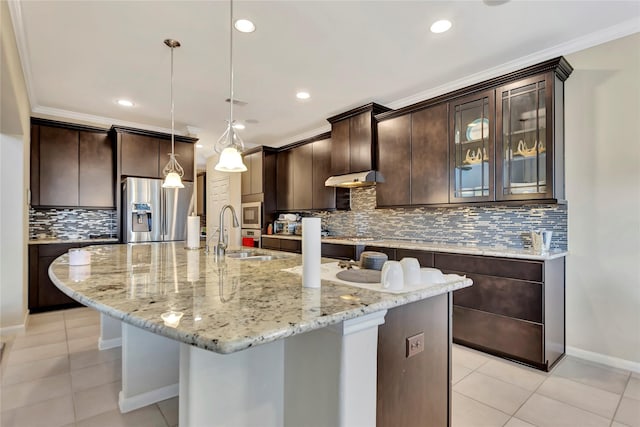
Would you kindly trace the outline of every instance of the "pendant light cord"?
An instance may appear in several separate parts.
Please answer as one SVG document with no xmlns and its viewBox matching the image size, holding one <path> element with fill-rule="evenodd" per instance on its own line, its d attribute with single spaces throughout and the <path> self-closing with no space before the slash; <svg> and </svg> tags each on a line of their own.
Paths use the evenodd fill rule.
<svg viewBox="0 0 640 427">
<path fill-rule="evenodd" d="M 234 92 L 234 79 L 233 56 L 233 0 L 230 0 L 230 15 L 229 19 L 230 25 L 230 121 L 229 125 L 230 129 L 229 136 L 231 140 L 232 145 L 234 141 L 233 128 L 233 114 Z"/>
<path fill-rule="evenodd" d="M 174 138 L 175 133 L 174 128 L 174 97 L 173 93 L 174 81 L 174 46 L 171 46 L 171 86 L 170 90 L 171 104 L 171 131 L 172 155 L 173 159 L 175 155 L 174 146 Z"/>
</svg>

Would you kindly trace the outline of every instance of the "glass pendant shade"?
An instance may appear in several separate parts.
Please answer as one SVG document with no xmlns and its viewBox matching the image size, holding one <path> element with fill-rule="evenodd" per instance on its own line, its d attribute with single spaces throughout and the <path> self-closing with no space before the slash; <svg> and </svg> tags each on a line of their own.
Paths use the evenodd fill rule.
<svg viewBox="0 0 640 427">
<path fill-rule="evenodd" d="M 163 188 L 184 188 L 184 185 L 182 184 L 181 177 L 175 172 L 171 172 L 166 175 L 166 176 L 164 181 L 162 185 Z"/>
<path fill-rule="evenodd" d="M 247 168 L 244 164 L 241 154 L 235 147 L 226 147 L 222 152 L 218 163 L 215 167 L 215 170 L 223 172 L 243 172 L 247 170 Z"/>
</svg>

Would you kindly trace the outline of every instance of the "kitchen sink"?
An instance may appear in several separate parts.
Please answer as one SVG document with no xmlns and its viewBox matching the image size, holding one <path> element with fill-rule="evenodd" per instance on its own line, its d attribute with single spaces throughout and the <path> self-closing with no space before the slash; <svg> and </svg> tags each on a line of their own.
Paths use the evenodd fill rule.
<svg viewBox="0 0 640 427">
<path fill-rule="evenodd" d="M 288 258 L 294 255 L 286 254 L 277 254 L 267 253 L 262 251 L 256 250 L 233 250 L 227 252 L 225 256 L 228 258 L 249 261 L 267 261 Z"/>
</svg>

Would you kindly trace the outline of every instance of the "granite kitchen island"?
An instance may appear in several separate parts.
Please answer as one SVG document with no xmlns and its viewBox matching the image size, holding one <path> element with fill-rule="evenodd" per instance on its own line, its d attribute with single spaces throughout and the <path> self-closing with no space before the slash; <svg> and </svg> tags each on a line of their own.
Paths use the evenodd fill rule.
<svg viewBox="0 0 640 427">
<path fill-rule="evenodd" d="M 70 267 L 66 253 L 51 264 L 49 273 L 55 285 L 72 298 L 122 323 L 123 383 L 120 398 L 121 410 L 127 411 L 180 394 L 180 426 L 225 425 L 295 426 L 300 425 L 370 426 L 376 423 L 376 377 L 378 326 L 383 324 L 388 310 L 443 295 L 471 285 L 470 280 L 460 280 L 401 294 L 391 294 L 323 280 L 320 289 L 302 288 L 300 276 L 282 270 L 301 265 L 302 256 L 273 251 L 261 251 L 274 259 L 257 261 L 228 258 L 219 263 L 212 254 L 184 249 L 184 242 L 98 246 L 85 248 L 91 252 L 91 265 Z M 173 313 L 182 313 L 178 321 L 166 317 Z M 449 320 L 443 319 L 442 326 L 449 328 Z"/>
</svg>

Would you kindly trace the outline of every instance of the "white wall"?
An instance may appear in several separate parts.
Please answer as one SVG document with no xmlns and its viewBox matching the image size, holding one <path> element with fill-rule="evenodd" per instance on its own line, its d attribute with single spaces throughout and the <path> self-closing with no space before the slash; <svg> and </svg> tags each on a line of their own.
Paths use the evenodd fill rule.
<svg viewBox="0 0 640 427">
<path fill-rule="evenodd" d="M 567 259 L 566 324 L 568 353 L 636 370 L 640 369 L 640 86 L 640 33 L 566 56 L 574 71 L 565 84 L 566 152 L 566 188 L 568 204 L 568 238 L 570 254 Z"/>
<path fill-rule="evenodd" d="M 2 77 L 0 129 L 0 312 L 0 333 L 11 333 L 23 328 L 27 311 L 27 254 L 28 216 L 26 191 L 29 173 L 30 107 L 25 83 L 17 49 L 7 2 L 0 3 L 0 48 L 0 73 Z"/>
<path fill-rule="evenodd" d="M 217 178 L 224 177 L 229 177 L 229 196 L 230 204 L 235 208 L 238 219 L 241 223 L 241 173 L 229 173 L 216 171 L 214 168 L 218 161 L 218 155 L 214 155 L 207 158 L 206 170 L 207 176 L 206 212 L 207 214 L 207 238 L 211 237 L 215 232 L 218 227 L 220 210 L 223 206 L 219 203 L 214 203 L 212 196 L 213 183 Z M 232 228 L 231 213 L 225 212 L 225 226 L 229 231 L 229 248 L 237 248 L 241 246 L 241 228 Z M 217 234 L 212 240 L 210 246 L 211 250 L 218 240 Z"/>
</svg>

